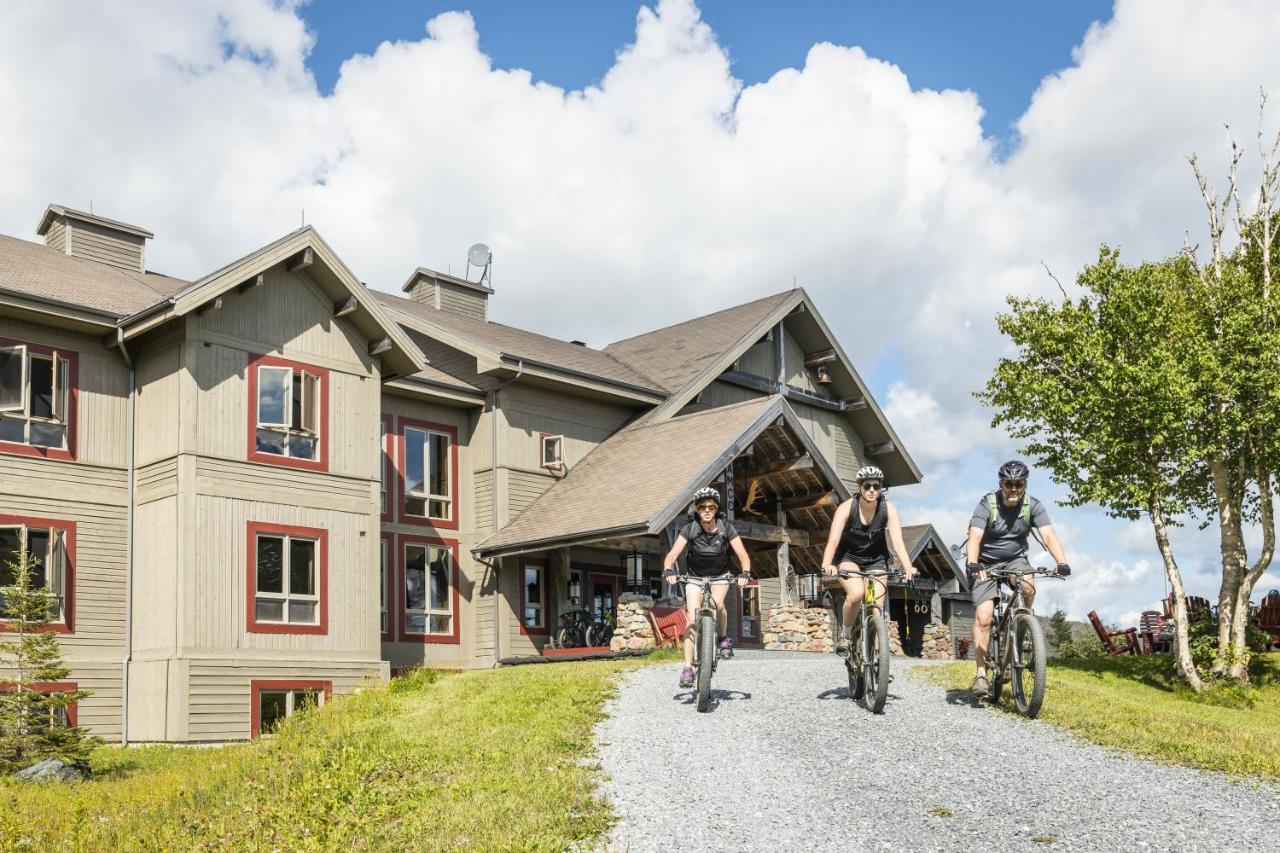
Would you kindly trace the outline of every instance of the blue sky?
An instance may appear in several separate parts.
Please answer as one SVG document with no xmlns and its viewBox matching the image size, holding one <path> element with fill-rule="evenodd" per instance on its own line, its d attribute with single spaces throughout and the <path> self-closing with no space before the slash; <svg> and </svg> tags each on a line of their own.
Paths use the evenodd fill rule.
<svg viewBox="0 0 1280 853">
<path fill-rule="evenodd" d="M 922 0 L 906 3 L 793 0 L 778 3 L 755 0 L 703 0 L 701 14 L 731 55 L 733 73 L 748 85 L 766 80 L 780 69 L 801 66 L 811 45 L 823 41 L 860 46 L 869 54 L 900 66 L 915 88 L 974 90 L 986 111 L 982 125 L 986 135 L 1006 141 L 1043 77 L 1071 64 L 1071 53 L 1093 21 L 1106 21 L 1112 13 L 1110 0 L 1074 0 L 1051 3 Z M 469 10 L 480 33 L 480 45 L 498 68 L 526 68 L 538 79 L 572 90 L 597 82 L 614 62 L 615 52 L 634 39 L 637 3 L 626 0 L 548 0 L 520 3 L 507 0 L 382 0 L 376 3 L 352 3 L 341 0 L 314 0 L 301 11 L 317 42 L 307 62 L 322 92 L 332 91 L 342 63 L 355 53 L 372 53 L 381 42 L 421 39 L 426 20 L 448 10 Z"/>
</svg>

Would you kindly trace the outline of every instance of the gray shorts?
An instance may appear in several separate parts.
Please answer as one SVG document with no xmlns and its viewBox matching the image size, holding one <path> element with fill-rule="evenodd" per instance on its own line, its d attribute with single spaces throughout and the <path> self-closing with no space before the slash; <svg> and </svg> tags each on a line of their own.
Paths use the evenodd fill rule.
<svg viewBox="0 0 1280 853">
<path fill-rule="evenodd" d="M 974 605 L 979 605 L 985 602 L 999 598 L 997 581 L 988 576 L 985 580 L 973 582 L 971 600 Z M 999 568 L 1021 569 L 1029 571 L 1033 569 L 1024 555 L 1005 562 L 983 565 L 982 569 Z"/>
</svg>

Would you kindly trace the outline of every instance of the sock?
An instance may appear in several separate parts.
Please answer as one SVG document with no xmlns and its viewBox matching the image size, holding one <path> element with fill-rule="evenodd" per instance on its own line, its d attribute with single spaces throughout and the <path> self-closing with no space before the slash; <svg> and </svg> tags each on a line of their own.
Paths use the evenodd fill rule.
<svg viewBox="0 0 1280 853">
<path fill-rule="evenodd" d="M 846 639 L 850 638 L 850 627 L 842 627 L 840 634 L 841 638 Z"/>
</svg>

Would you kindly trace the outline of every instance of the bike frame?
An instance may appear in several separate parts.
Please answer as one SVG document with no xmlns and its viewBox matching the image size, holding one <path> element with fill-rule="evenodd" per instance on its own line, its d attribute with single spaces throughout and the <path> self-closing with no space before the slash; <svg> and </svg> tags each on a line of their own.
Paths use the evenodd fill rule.
<svg viewBox="0 0 1280 853">
<path fill-rule="evenodd" d="M 871 574 L 857 570 L 841 570 L 836 571 L 836 576 L 844 578 L 859 576 L 864 579 L 864 591 L 859 610 L 858 623 L 850 633 L 850 644 L 856 648 L 856 658 L 860 667 L 869 667 L 872 662 L 865 660 L 865 649 L 861 639 L 865 634 L 868 620 L 873 610 L 880 610 L 875 590 L 876 584 L 883 585 L 887 601 L 889 583 L 901 579 L 902 573 L 883 573 Z M 843 627 L 842 616 L 837 620 L 839 629 Z M 853 661 L 855 656 L 852 650 L 848 660 Z"/>
<path fill-rule="evenodd" d="M 1020 670 L 1024 667 L 1019 650 L 1009 634 L 1019 615 L 1026 615 L 1035 618 L 1032 608 L 1023 606 L 1024 595 L 1023 580 L 1030 577 L 1063 578 L 1055 572 L 1035 567 L 1030 571 L 1015 571 L 997 568 L 985 570 L 990 578 L 996 580 L 999 599 L 994 609 L 987 654 L 988 668 L 995 662 L 997 678 L 1003 678 L 1006 672 Z"/>
</svg>

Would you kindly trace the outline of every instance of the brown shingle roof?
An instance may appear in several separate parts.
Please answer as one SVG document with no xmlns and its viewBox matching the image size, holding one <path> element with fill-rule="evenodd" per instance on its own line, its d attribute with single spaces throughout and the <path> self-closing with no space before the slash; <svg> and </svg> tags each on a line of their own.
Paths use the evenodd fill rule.
<svg viewBox="0 0 1280 853">
<path fill-rule="evenodd" d="M 460 378 L 454 376 L 432 365 L 428 364 L 422 369 L 411 377 L 473 393 L 484 393 L 482 389 Z"/>
<path fill-rule="evenodd" d="M 526 359 L 628 385 L 658 392 L 653 382 L 636 370 L 601 351 L 513 327 L 469 317 L 452 311 L 442 310 L 384 292 L 370 290 L 383 304 L 413 318 L 420 319 L 492 351 Z"/>
<path fill-rule="evenodd" d="M 89 260 L 73 257 L 43 245 L 0 234 L 0 288 L 105 312 L 121 317 L 131 315 L 167 298 L 187 285 L 185 281 L 153 273 L 133 273 Z"/>
<path fill-rule="evenodd" d="M 672 395 L 683 388 L 790 296 L 795 292 L 787 291 L 610 344 L 603 350 L 607 354 L 652 378 L 661 389 Z"/>
<path fill-rule="evenodd" d="M 656 514 L 711 465 L 736 439 L 751 427 L 780 398 L 765 397 L 650 424 L 638 422 L 620 431 L 595 448 L 562 479 L 547 490 L 510 524 L 476 546 L 478 551 L 489 552 L 529 543 L 562 539 L 601 531 L 649 524 Z"/>
</svg>

